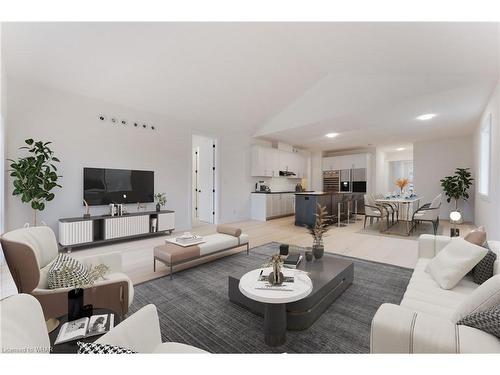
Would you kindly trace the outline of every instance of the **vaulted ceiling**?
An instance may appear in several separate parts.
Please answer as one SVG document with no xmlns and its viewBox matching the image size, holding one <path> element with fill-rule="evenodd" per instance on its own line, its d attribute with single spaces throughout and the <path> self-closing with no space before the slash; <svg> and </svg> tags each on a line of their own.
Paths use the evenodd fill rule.
<svg viewBox="0 0 500 375">
<path fill-rule="evenodd" d="M 278 140 L 313 149 L 330 149 L 412 141 L 455 134 L 470 133 L 499 77 L 500 45 L 499 24 L 493 23 L 11 23 L 5 24 L 2 35 L 7 74 L 11 77 L 116 103 L 182 120 L 200 130 L 219 131 L 235 129 L 267 139 Z M 417 115 L 430 112 L 438 114 L 430 122 L 415 121 Z M 338 138 L 326 139 L 324 133 L 339 132 Z"/>
</svg>

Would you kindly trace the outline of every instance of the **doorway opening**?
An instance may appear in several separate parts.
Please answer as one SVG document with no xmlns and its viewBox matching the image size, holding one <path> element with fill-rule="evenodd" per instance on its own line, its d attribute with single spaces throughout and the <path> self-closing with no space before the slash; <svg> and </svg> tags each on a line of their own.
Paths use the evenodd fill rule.
<svg viewBox="0 0 500 375">
<path fill-rule="evenodd" d="M 216 176 L 217 170 L 216 166 L 217 154 L 217 141 L 213 138 L 200 135 L 192 135 L 192 227 L 204 224 L 216 224 L 216 197 L 218 192 L 216 190 Z"/>
</svg>

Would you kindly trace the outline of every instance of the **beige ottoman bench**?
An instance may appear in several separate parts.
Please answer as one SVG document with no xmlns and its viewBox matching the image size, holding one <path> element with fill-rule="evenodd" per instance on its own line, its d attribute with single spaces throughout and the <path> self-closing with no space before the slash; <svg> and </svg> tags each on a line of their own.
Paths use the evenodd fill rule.
<svg viewBox="0 0 500 375">
<path fill-rule="evenodd" d="M 173 271 L 173 267 L 184 263 L 202 258 L 206 256 L 244 246 L 246 246 L 247 255 L 249 251 L 249 239 L 247 234 L 242 233 L 241 229 L 225 225 L 218 225 L 216 234 L 208 235 L 203 238 L 205 242 L 196 245 L 184 247 L 171 243 L 167 243 L 154 247 L 154 255 L 153 264 L 154 272 L 156 272 L 156 261 L 160 261 L 170 268 L 170 277 L 172 280 Z"/>
</svg>

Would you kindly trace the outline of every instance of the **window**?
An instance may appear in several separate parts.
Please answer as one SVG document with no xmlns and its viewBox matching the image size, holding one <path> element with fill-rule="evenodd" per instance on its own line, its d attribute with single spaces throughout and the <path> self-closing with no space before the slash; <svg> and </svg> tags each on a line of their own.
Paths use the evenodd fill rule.
<svg viewBox="0 0 500 375">
<path fill-rule="evenodd" d="M 480 149 L 479 168 L 479 193 L 484 196 L 489 196 L 490 165 L 490 152 L 491 136 L 492 116 L 491 112 L 487 117 L 485 122 L 481 128 L 480 135 L 479 145 Z"/>
</svg>

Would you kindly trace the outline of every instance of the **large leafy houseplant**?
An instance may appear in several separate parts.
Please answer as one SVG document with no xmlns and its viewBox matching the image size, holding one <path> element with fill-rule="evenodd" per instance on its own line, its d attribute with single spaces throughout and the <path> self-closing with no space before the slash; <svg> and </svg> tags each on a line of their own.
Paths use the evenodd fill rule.
<svg viewBox="0 0 500 375">
<path fill-rule="evenodd" d="M 31 139 L 24 140 L 27 145 L 19 148 L 28 150 L 28 155 L 20 158 L 17 160 L 7 159 L 11 162 L 9 171 L 13 181 L 14 189 L 12 194 L 15 196 L 20 196 L 22 202 L 30 204 L 33 211 L 33 223 L 36 227 L 37 221 L 37 211 L 43 211 L 45 208 L 45 203 L 54 199 L 55 195 L 51 191 L 57 187 L 62 188 L 58 181 L 61 176 L 57 174 L 57 167 L 53 164 L 59 162 L 58 158 L 54 156 L 54 152 L 47 146 L 52 142 L 35 141 Z"/>
<path fill-rule="evenodd" d="M 462 198 L 465 202 L 469 197 L 468 191 L 472 185 L 474 180 L 471 176 L 470 169 L 468 168 L 456 168 L 454 175 L 446 177 L 440 180 L 442 188 L 446 195 L 448 204 L 453 198 L 455 202 L 455 210 L 458 210 L 458 201 Z"/>
</svg>

